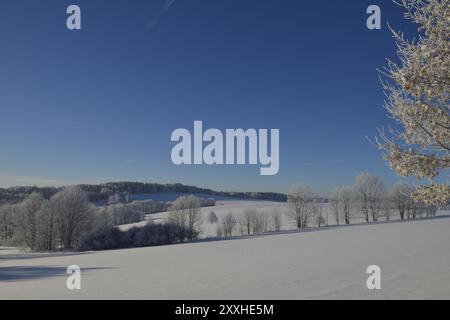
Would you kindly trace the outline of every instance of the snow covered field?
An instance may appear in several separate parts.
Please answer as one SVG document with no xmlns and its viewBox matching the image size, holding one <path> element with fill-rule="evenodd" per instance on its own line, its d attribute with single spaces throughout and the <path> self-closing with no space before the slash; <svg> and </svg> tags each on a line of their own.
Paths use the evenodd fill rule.
<svg viewBox="0 0 450 320">
<path fill-rule="evenodd" d="M 207 241 L 178 245 L 76 254 L 32 254 L 20 253 L 13 249 L 0 248 L 0 299 L 24 298 L 29 299 L 132 299 L 319 299 L 323 298 L 402 299 L 450 299 L 450 217 L 442 216 L 436 219 L 328 228 L 317 231 L 293 232 L 222 241 Z M 79 292 L 66 290 L 66 267 L 74 264 L 82 267 L 82 288 Z M 372 264 L 380 265 L 382 274 L 382 289 L 378 291 L 366 290 L 366 268 Z"/>
<path fill-rule="evenodd" d="M 230 211 L 238 221 L 247 209 L 256 210 L 259 214 L 268 216 L 268 222 L 271 222 L 271 215 L 275 212 L 281 213 L 281 230 L 296 230 L 296 223 L 287 214 L 293 210 L 288 203 L 266 201 L 232 200 L 225 200 L 223 201 L 217 201 L 215 207 L 205 207 L 201 209 L 202 215 L 202 221 L 200 227 L 200 238 L 207 238 L 216 237 L 218 224 L 212 224 L 208 222 L 208 214 L 212 211 L 216 214 L 220 222 Z M 118 226 L 122 230 L 127 230 L 132 227 L 136 227 L 144 226 L 150 220 L 157 222 L 163 222 L 167 220 L 169 216 L 169 212 L 162 212 L 162 213 L 147 215 L 145 221 L 126 225 Z M 323 203 L 320 204 L 323 218 L 324 218 L 324 225 L 336 226 L 336 219 L 329 204 Z M 359 205 L 355 204 L 351 208 L 351 224 L 365 223 Z M 400 218 L 397 210 L 391 209 L 391 220 L 397 220 Z M 381 216 L 378 221 L 385 221 L 385 217 Z M 340 224 L 344 224 L 343 217 L 340 217 Z M 237 224 L 236 229 L 236 235 L 239 235 Z M 439 211 L 437 215 L 444 214 Z"/>
<path fill-rule="evenodd" d="M 214 211 L 216 214 L 219 220 L 224 217 L 230 212 L 237 218 L 245 212 L 245 210 L 250 209 L 256 210 L 260 213 L 269 215 L 275 210 L 283 214 L 282 219 L 282 230 L 288 230 L 293 229 L 296 225 L 291 223 L 285 214 L 290 209 L 288 204 L 286 203 L 263 201 L 235 200 L 228 200 L 224 201 L 217 201 L 215 207 L 205 207 L 201 209 L 202 215 L 201 231 L 200 238 L 216 237 L 217 224 L 210 224 L 207 219 L 209 212 Z M 170 212 L 165 212 L 146 216 L 147 220 L 137 223 L 119 226 L 121 230 L 126 230 L 134 226 L 144 226 L 150 218 L 156 222 L 161 222 L 167 220 Z"/>
</svg>

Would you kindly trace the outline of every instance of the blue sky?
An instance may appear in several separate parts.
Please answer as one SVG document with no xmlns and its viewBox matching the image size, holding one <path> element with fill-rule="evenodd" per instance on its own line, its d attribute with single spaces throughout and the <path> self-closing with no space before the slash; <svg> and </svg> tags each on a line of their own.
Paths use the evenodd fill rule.
<svg viewBox="0 0 450 320">
<path fill-rule="evenodd" d="M 91 183 L 109 181 L 178 182 L 224 190 L 286 192 L 293 183 L 307 183 L 320 192 L 326 192 L 338 185 L 352 184 L 357 173 L 366 171 L 379 175 L 389 185 L 397 178 L 383 161 L 379 151 L 365 139 L 376 136 L 378 127 L 391 125 L 382 106 L 383 98 L 376 69 L 384 65 L 385 57 L 395 57 L 395 46 L 385 23 L 407 31 L 414 30 L 402 19 L 402 10 L 390 1 L 343 0 L 339 1 L 219 0 L 132 1 L 118 0 L 45 0 L 39 1 L 1 0 L 0 8 L 0 185 Z M 202 120 L 205 128 L 280 128 L 280 173 L 275 176 L 259 176 L 259 166 L 173 166 L 170 157 L 171 148 L 170 135 L 175 128 L 192 128 L 193 120 Z M 65 24 L 68 4 L 78 4 L 82 11 L 82 31 L 67 31 Z M 366 8 L 371 4 L 380 5 L 382 12 L 382 31 L 371 31 L 366 28 Z"/>
</svg>

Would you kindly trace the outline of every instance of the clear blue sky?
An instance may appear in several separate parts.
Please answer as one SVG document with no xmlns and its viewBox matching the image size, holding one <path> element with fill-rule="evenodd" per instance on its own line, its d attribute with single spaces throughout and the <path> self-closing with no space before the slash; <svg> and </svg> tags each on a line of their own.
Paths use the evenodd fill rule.
<svg viewBox="0 0 450 320">
<path fill-rule="evenodd" d="M 303 182 L 324 193 L 339 184 L 351 184 L 358 173 L 365 171 L 380 175 L 388 185 L 396 179 L 384 162 L 378 150 L 366 140 L 366 136 L 375 137 L 377 128 L 391 124 L 382 106 L 383 98 L 376 68 L 384 65 L 385 57 L 393 57 L 395 46 L 385 23 L 398 28 L 412 30 L 402 17 L 402 11 L 389 0 L 291 1 L 267 0 L 176 0 L 164 11 L 166 1 L 122 0 L 57 0 L 47 1 L 1 0 L 0 8 L 0 185 L 84 183 L 123 180 L 150 182 L 179 182 L 223 190 L 250 191 L 287 191 L 291 185 Z M 274 177 L 260 176 L 258 166 L 199 166 L 174 166 L 170 159 L 170 133 L 177 128 L 192 128 L 193 120 L 203 120 L 205 127 L 226 128 L 280 128 L 280 173 Z M 69 4 L 78 4 L 82 10 L 82 30 L 74 32 L 65 29 L 66 9 Z M 375 3 L 382 8 L 382 31 L 371 31 L 366 28 L 366 7 Z"/>
</svg>

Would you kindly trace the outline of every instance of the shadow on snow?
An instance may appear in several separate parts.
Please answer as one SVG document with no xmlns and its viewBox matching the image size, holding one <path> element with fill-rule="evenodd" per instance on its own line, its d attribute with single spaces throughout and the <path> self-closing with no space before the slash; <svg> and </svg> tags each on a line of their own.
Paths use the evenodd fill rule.
<svg viewBox="0 0 450 320">
<path fill-rule="evenodd" d="M 30 280 L 44 278 L 60 276 L 69 276 L 66 272 L 66 267 L 56 266 L 11 266 L 9 267 L 0 267 L 0 282 L 12 282 Z M 93 270 L 104 269 L 106 268 L 82 268 L 82 272 L 88 272 Z"/>
</svg>

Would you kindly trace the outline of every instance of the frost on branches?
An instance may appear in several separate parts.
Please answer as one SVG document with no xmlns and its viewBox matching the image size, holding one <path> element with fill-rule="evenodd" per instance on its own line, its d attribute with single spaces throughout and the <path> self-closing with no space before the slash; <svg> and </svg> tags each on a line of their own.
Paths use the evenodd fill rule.
<svg viewBox="0 0 450 320">
<path fill-rule="evenodd" d="M 399 63 L 395 63 L 390 60 L 382 73 L 386 76 L 387 80 L 382 83 L 387 97 L 385 107 L 391 117 L 401 124 L 402 132 L 392 129 L 387 133 L 380 131 L 380 138 L 377 142 L 391 168 L 401 176 L 413 176 L 419 179 L 429 179 L 430 183 L 419 187 L 413 194 L 414 199 L 428 204 L 446 205 L 450 199 L 450 187 L 448 183 L 448 172 L 450 165 L 450 117 L 449 113 L 450 57 L 449 37 L 450 33 L 450 15 L 449 0 L 405 0 L 396 3 L 405 8 L 405 18 L 417 24 L 419 36 L 415 41 L 406 40 L 402 32 L 397 32 L 390 28 L 397 44 Z M 432 181 L 441 173 L 446 175 L 446 184 L 437 184 Z"/>
</svg>

